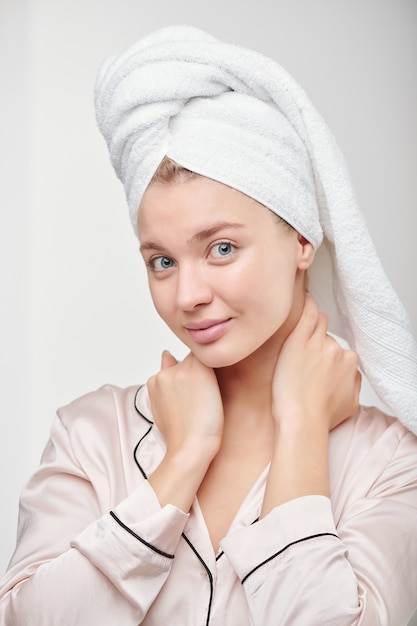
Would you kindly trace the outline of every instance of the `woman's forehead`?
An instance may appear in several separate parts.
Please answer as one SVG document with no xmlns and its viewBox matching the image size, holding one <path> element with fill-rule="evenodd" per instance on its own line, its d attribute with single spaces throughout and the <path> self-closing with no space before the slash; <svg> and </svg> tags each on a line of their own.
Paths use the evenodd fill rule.
<svg viewBox="0 0 417 626">
<path fill-rule="evenodd" d="M 138 211 L 138 224 L 139 234 L 144 230 L 152 230 L 161 226 L 162 222 L 168 222 L 175 225 L 182 224 L 189 224 L 191 228 L 198 228 L 202 231 L 213 228 L 220 224 L 227 223 L 236 225 L 259 220 L 260 214 L 264 214 L 270 219 L 275 216 L 261 204 L 243 193 L 216 181 L 202 177 L 196 177 L 187 181 L 176 183 L 163 183 L 151 184 L 144 195 Z"/>
</svg>

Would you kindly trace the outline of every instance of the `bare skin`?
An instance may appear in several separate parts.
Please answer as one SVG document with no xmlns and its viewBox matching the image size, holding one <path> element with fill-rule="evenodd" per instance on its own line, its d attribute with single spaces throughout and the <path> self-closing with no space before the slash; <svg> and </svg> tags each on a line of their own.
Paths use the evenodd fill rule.
<svg viewBox="0 0 417 626">
<path fill-rule="evenodd" d="M 193 351 L 180 363 L 169 353 L 163 353 L 160 372 L 147 381 L 155 422 L 167 441 L 167 453 L 149 480 L 162 506 L 170 503 L 188 513 L 196 496 L 204 516 L 213 546 L 217 550 L 245 496 L 267 465 L 271 462 L 261 513 L 261 518 L 283 502 L 306 495 L 329 495 L 328 454 L 328 433 L 357 409 L 360 384 L 356 354 L 341 348 L 327 333 L 327 318 L 317 310 L 314 300 L 304 292 L 305 271 L 312 259 L 307 243 L 294 232 L 286 253 L 292 260 L 288 271 L 292 294 L 281 324 L 263 343 L 235 362 L 214 368 L 215 359 L 225 358 L 220 343 L 229 341 L 228 335 L 207 345 L 189 344 Z M 167 245 L 175 262 L 166 273 L 150 276 L 151 294 L 165 321 L 175 327 L 178 312 L 189 319 L 203 311 L 232 311 L 227 295 L 222 295 L 222 278 L 229 269 L 226 265 L 218 267 L 206 253 L 194 248 L 193 237 L 184 237 L 184 245 L 178 243 L 180 230 Z M 139 230 L 151 234 L 148 218 L 169 202 L 184 212 L 184 231 L 191 220 L 186 207 L 189 197 L 198 198 L 204 215 L 204 205 L 212 195 L 216 201 L 206 209 L 211 217 L 224 197 L 234 220 L 247 200 L 240 200 L 214 181 L 204 187 L 187 182 L 164 193 L 172 185 L 163 185 L 149 196 L 151 206 L 144 205 Z M 260 214 L 249 232 L 256 231 L 259 221 L 265 220 L 264 237 L 269 237 L 270 217 Z M 241 263 L 244 257 L 238 245 L 239 254 L 230 257 L 230 265 Z M 240 313 L 232 320 L 246 330 L 244 315 Z M 241 245 L 242 251 L 256 244 L 251 241 Z M 144 260 L 152 259 L 153 252 L 146 251 Z M 173 300 L 177 303 L 172 309 L 166 308 Z M 167 217 L 158 214 L 160 224 Z M 248 210 L 248 224 L 252 218 Z"/>
<path fill-rule="evenodd" d="M 215 551 L 228 529 L 242 501 L 266 465 L 271 462 L 261 515 L 265 516 L 271 509 L 291 499 L 307 495 L 329 495 L 328 460 L 328 438 L 330 430 L 357 410 L 360 381 L 355 353 L 341 349 L 326 333 L 326 318 L 318 313 L 312 300 L 308 297 L 302 318 L 282 350 L 272 377 L 272 404 L 270 413 L 261 414 L 256 408 L 262 399 L 250 374 L 250 390 L 245 395 L 245 403 L 241 397 L 229 399 L 226 413 L 222 409 L 220 389 L 209 368 L 203 365 L 191 354 L 179 365 L 170 354 L 163 355 L 161 372 L 149 382 L 155 418 L 168 443 L 168 451 L 163 461 L 149 480 L 162 505 L 171 503 L 188 512 L 196 495 L 203 513 Z M 208 408 L 203 416 L 201 409 L 204 400 L 201 391 L 206 394 Z M 162 397 L 171 406 L 169 411 L 156 399 Z M 227 382 L 222 375 L 222 389 L 227 396 Z M 186 416 L 197 415 L 202 419 L 186 421 Z M 183 383 L 184 396 L 179 398 L 178 390 Z M 168 369 L 171 375 L 169 383 L 164 376 Z M 179 400 L 175 409 L 172 405 L 174 399 Z M 247 389 L 241 377 L 242 388 Z M 193 385 L 188 384 L 192 375 Z M 191 386 L 194 392 L 190 399 Z M 201 388 L 195 384 L 201 381 Z"/>
</svg>

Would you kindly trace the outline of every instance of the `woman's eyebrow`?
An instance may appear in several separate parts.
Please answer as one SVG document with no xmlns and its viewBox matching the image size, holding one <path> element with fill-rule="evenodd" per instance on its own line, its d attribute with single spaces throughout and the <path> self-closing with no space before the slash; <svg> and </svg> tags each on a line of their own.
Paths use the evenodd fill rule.
<svg viewBox="0 0 417 626">
<path fill-rule="evenodd" d="M 187 243 L 191 243 L 195 241 L 201 241 L 211 237 L 221 230 L 225 228 L 243 228 L 244 224 L 232 222 L 222 221 L 216 223 L 208 228 L 201 231 L 192 236 L 190 240 L 187 241 Z"/>
<path fill-rule="evenodd" d="M 201 241 L 211 237 L 223 229 L 228 228 L 244 228 L 244 224 L 232 222 L 222 221 L 214 224 L 208 228 L 198 232 L 191 237 L 187 242 L 189 244 L 195 241 Z M 142 252 L 146 250 L 154 250 L 162 253 L 166 252 L 166 248 L 158 243 L 150 241 L 146 242 L 140 245 L 140 251 Z"/>
<path fill-rule="evenodd" d="M 144 242 L 144 243 L 140 245 L 140 251 L 142 252 L 146 250 L 154 250 L 160 252 L 166 252 L 165 248 L 162 246 L 158 244 L 151 241 L 147 242 Z"/>
</svg>

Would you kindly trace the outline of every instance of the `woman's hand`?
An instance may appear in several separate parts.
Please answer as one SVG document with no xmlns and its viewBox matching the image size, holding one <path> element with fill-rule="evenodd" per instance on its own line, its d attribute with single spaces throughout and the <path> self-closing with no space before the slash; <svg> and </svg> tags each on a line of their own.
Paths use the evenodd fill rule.
<svg viewBox="0 0 417 626">
<path fill-rule="evenodd" d="M 284 343 L 277 362 L 273 382 L 273 416 L 282 427 L 287 420 L 324 425 L 329 431 L 355 412 L 358 407 L 361 376 L 358 370 L 358 360 L 355 352 L 344 349 L 331 337 L 327 334 L 328 322 L 326 315 L 318 312 L 315 302 L 311 296 L 306 296 L 303 312 L 295 328 Z"/>
<path fill-rule="evenodd" d="M 177 362 L 173 356 L 164 351 L 160 372 L 148 380 L 148 388 L 152 410 L 155 422 L 165 438 L 167 447 L 165 456 L 161 464 L 149 479 L 162 505 L 169 503 L 176 505 L 184 511 L 188 511 L 209 466 L 220 447 L 223 430 L 223 406 L 217 379 L 213 369 L 204 365 L 191 353 L 181 362 Z"/>
<path fill-rule="evenodd" d="M 148 387 L 153 415 L 156 423 L 166 440 L 167 450 L 172 454 L 190 446 L 203 455 L 213 457 L 220 447 L 223 426 L 223 407 L 220 392 L 214 370 L 204 365 L 191 353 L 181 362 L 177 362 L 175 358 L 168 352 L 164 352 L 162 358 L 161 371 L 148 381 Z"/>
<path fill-rule="evenodd" d="M 314 300 L 307 296 L 301 318 L 284 343 L 278 358 L 273 378 L 272 401 L 272 411 L 276 426 L 274 449 L 261 514 L 261 518 L 275 507 L 289 500 L 308 495 L 329 495 L 328 456 L 328 446 L 329 432 L 353 413 L 358 408 L 361 377 L 357 369 L 357 358 L 355 353 L 344 349 L 333 339 L 327 335 L 327 318 L 317 310 Z"/>
</svg>

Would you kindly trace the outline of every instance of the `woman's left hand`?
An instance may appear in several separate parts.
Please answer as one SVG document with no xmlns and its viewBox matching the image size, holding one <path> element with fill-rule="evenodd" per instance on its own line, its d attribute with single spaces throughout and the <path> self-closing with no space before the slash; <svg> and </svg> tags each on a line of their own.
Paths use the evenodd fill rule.
<svg viewBox="0 0 417 626">
<path fill-rule="evenodd" d="M 357 369 L 358 365 L 356 353 L 343 348 L 327 334 L 327 317 L 318 312 L 314 299 L 307 295 L 301 317 L 283 345 L 277 361 L 272 384 L 272 411 L 275 422 L 275 438 L 272 459 L 261 514 L 261 518 L 275 507 L 289 500 L 308 495 L 329 495 L 328 456 L 328 443 L 330 431 L 355 412 L 358 406 L 361 376 Z"/>
<path fill-rule="evenodd" d="M 281 427 L 288 420 L 325 427 L 329 431 L 355 412 L 358 407 L 361 376 L 358 370 L 358 361 L 356 353 L 342 348 L 335 339 L 327 334 L 328 326 L 327 316 L 319 312 L 312 296 L 306 296 L 303 312 L 297 324 L 284 343 L 277 362 L 273 382 L 273 416 Z"/>
</svg>

